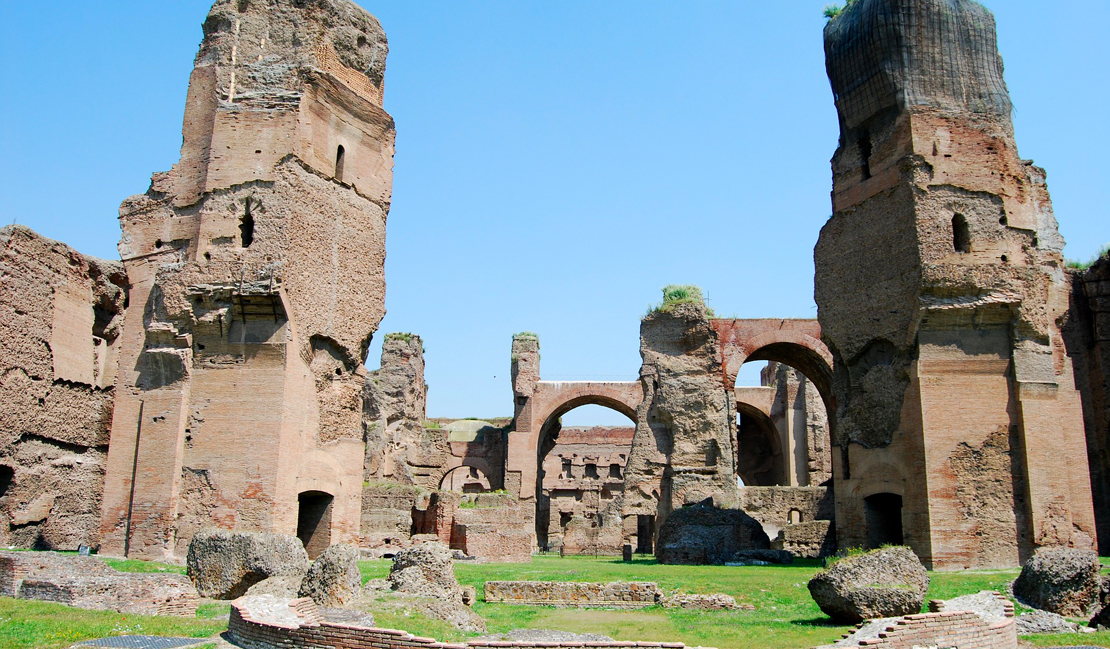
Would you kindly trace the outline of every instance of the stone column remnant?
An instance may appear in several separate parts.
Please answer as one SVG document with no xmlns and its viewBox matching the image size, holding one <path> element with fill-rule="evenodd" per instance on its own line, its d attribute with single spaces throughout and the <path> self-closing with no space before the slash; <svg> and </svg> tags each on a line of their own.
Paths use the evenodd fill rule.
<svg viewBox="0 0 1110 649">
<path fill-rule="evenodd" d="M 421 447 L 426 415 L 427 386 L 424 380 L 425 365 L 422 340 L 418 335 L 402 333 L 386 334 L 383 344 L 380 369 L 369 373 L 364 390 L 363 424 L 365 429 L 366 453 L 364 467 L 366 480 L 386 480 L 408 484 L 416 484 L 406 456 Z M 422 463 L 432 458 L 423 458 Z"/>
<path fill-rule="evenodd" d="M 119 387 L 113 420 L 102 521 L 103 552 L 147 558 L 181 557 L 194 531 L 207 527 L 297 534 L 314 546 L 357 541 L 364 448 L 361 427 L 364 362 L 370 341 L 384 313 L 385 223 L 390 204 L 395 131 L 393 120 L 381 107 L 387 42 L 378 20 L 348 0 L 217 0 L 208 15 L 187 94 L 180 161 L 168 172 L 154 174 L 149 191 L 122 202 L 120 253 L 133 289 L 121 343 Z"/>
<path fill-rule="evenodd" d="M 626 468 L 623 513 L 625 538 L 638 535 L 638 516 L 657 516 L 656 531 L 673 509 L 712 498 L 714 506 L 726 508 L 737 506 L 734 406 L 732 391 L 724 389 L 722 361 L 716 331 L 711 327 L 704 304 L 692 302 L 673 305 L 665 305 L 646 316 L 641 323 L 641 381 L 644 397 L 636 412 L 636 428 Z"/>
<path fill-rule="evenodd" d="M 834 383 L 837 411 L 834 464 L 837 536 L 841 547 L 907 542 L 930 568 L 953 569 L 1016 566 L 1039 546 L 1091 547 L 1095 535 L 1088 472 L 1067 470 L 1062 463 L 1087 457 L 1080 401 L 1059 328 L 1069 306 L 1061 240 L 1045 181 L 1045 171 L 1018 156 L 992 14 L 972 0 L 858 0 L 829 22 L 824 34 L 827 64 L 841 127 L 840 145 L 833 158 L 833 212 L 816 245 L 816 298 L 823 337 L 835 358 Z"/>
</svg>

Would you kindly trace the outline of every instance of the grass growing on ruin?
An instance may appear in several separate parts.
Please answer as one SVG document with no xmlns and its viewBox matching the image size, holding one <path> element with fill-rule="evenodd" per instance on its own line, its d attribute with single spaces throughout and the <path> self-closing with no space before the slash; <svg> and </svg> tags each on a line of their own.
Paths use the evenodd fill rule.
<svg viewBox="0 0 1110 649">
<path fill-rule="evenodd" d="M 460 583 L 478 588 L 479 598 L 473 609 L 485 619 L 490 633 L 506 632 L 515 628 L 554 629 L 583 633 L 599 633 L 621 640 L 683 641 L 689 645 L 713 646 L 722 649 L 795 649 L 833 642 L 852 627 L 832 624 L 811 599 L 805 584 L 821 568 L 818 561 L 803 561 L 790 566 L 761 566 L 741 567 L 660 565 L 652 558 L 637 559 L 628 565 L 614 558 L 535 556 L 530 564 L 455 564 Z M 655 581 L 665 592 L 726 593 L 757 607 L 755 611 L 717 612 L 669 610 L 657 607 L 632 611 L 520 606 L 484 603 L 481 592 L 484 581 L 501 579 L 572 581 Z M 985 590 L 1003 591 L 1017 575 L 1017 570 L 932 573 L 928 599 L 944 599 Z M 466 635 L 441 623 L 403 614 L 374 612 L 378 624 L 447 640 L 462 640 Z M 1110 647 L 1110 632 L 1075 636 L 1029 636 L 1022 639 L 1038 646 L 1080 644 Z M 360 562 L 364 580 L 387 577 L 390 560 Z"/>
<path fill-rule="evenodd" d="M 713 318 L 715 314 L 712 309 L 707 306 L 701 288 L 695 285 L 672 285 L 666 286 L 662 289 L 663 299 L 661 303 L 649 307 L 647 314 L 663 311 L 668 311 L 679 305 L 686 304 L 698 304 L 704 306 L 708 317 Z"/>
<path fill-rule="evenodd" d="M 212 619 L 127 615 L 109 611 L 89 611 L 52 603 L 0 598 L 0 649 L 60 649 L 85 640 L 121 635 L 137 634 L 203 638 L 210 637 L 226 629 L 228 623 L 223 619 Z"/>
</svg>

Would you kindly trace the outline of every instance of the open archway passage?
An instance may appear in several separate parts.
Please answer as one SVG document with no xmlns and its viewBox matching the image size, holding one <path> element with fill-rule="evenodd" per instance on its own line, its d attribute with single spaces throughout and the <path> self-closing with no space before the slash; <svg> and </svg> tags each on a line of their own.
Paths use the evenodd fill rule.
<svg viewBox="0 0 1110 649">
<path fill-rule="evenodd" d="M 620 555 L 622 540 L 621 509 L 625 470 L 634 432 L 633 422 L 624 415 L 625 424 L 614 426 L 563 425 L 561 420 L 584 421 L 578 410 L 589 413 L 590 407 L 567 411 L 563 416 L 550 418 L 544 426 L 538 451 L 537 512 L 536 522 L 537 540 L 541 551 L 571 554 Z M 602 421 L 613 422 L 613 416 L 602 416 Z"/>
<path fill-rule="evenodd" d="M 802 372 L 784 363 L 772 361 L 765 363 L 759 375 L 759 385 L 735 387 L 738 418 L 737 473 L 745 486 L 818 486 L 830 480 L 832 472 L 830 427 L 825 403 L 815 386 Z"/>
</svg>

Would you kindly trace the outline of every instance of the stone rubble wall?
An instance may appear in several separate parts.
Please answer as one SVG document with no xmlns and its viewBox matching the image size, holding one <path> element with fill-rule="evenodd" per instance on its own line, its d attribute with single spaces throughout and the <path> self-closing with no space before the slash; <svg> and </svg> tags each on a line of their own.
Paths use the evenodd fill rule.
<svg viewBox="0 0 1110 649">
<path fill-rule="evenodd" d="M 189 579 L 180 574 L 120 573 L 97 558 L 61 555 L 41 552 L 0 552 L 0 596 L 24 599 L 55 602 L 82 609 L 97 610 L 114 610 L 122 613 L 142 615 L 167 615 L 193 617 L 200 602 L 196 589 Z"/>
<path fill-rule="evenodd" d="M 686 644 L 675 642 L 642 642 L 620 641 L 596 642 L 515 642 L 475 640 L 464 643 L 451 643 L 437 642 L 434 638 L 419 637 L 400 630 L 348 625 L 323 622 L 312 601 L 303 599 L 290 602 L 289 607 L 294 610 L 299 621 L 297 624 L 268 622 L 261 616 L 255 616 L 237 601 L 232 606 L 228 635 L 246 649 L 436 649 L 533 649 L 539 647 L 546 649 L 629 649 L 638 647 L 660 649 L 685 649 Z"/>
<path fill-rule="evenodd" d="M 660 605 L 663 596 L 657 584 L 652 582 L 621 582 L 599 583 L 531 581 L 486 581 L 484 588 L 486 602 L 532 605 L 550 605 L 576 607 L 639 608 Z"/>
<path fill-rule="evenodd" d="M 113 411 L 120 331 L 129 283 L 121 263 L 89 257 L 64 244 L 41 236 L 22 225 L 0 227 L 0 504 L 0 545 L 24 548 L 76 550 L 79 545 L 97 546 L 109 429 Z"/>
</svg>

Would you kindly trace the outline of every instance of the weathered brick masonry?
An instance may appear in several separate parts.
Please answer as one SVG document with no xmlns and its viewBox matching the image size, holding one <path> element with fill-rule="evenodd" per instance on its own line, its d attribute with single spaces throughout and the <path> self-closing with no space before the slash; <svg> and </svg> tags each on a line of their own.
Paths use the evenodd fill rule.
<svg viewBox="0 0 1110 649">
<path fill-rule="evenodd" d="M 310 599 L 302 599 L 289 602 L 299 620 L 297 625 L 269 622 L 253 616 L 240 601 L 233 603 L 229 625 L 229 633 L 234 640 L 248 649 L 292 648 L 297 649 L 532 649 L 538 647 L 549 649 L 629 649 L 637 647 L 665 649 L 684 649 L 686 644 L 671 642 L 638 642 L 622 641 L 600 642 L 509 642 L 476 640 L 465 643 L 441 643 L 432 638 L 417 637 L 403 631 L 379 628 L 362 627 L 324 622 Z"/>
<path fill-rule="evenodd" d="M 577 607 L 638 608 L 653 606 L 662 602 L 662 592 L 654 582 L 614 582 L 606 583 L 527 581 L 487 581 L 484 587 L 485 601 L 515 604 L 567 606 Z"/>
</svg>

